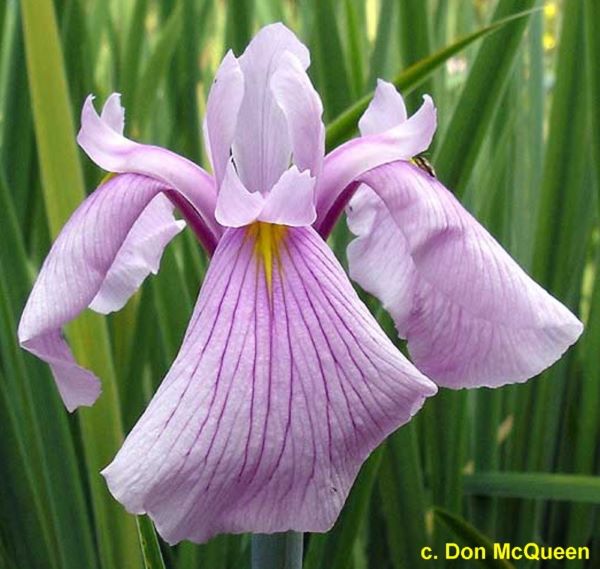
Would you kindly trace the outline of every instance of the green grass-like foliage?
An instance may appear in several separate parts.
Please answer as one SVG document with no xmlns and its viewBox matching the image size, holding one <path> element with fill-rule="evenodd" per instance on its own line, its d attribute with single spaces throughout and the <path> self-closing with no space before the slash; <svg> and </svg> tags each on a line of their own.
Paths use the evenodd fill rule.
<svg viewBox="0 0 600 569">
<path fill-rule="evenodd" d="M 562 361 L 531 383 L 502 389 L 439 393 L 411 423 L 394 434 L 367 462 L 333 531 L 305 537 L 304 556 L 306 569 L 412 569 L 454 566 L 439 559 L 433 564 L 420 558 L 421 546 L 441 547 L 447 540 L 488 547 L 493 541 L 591 547 L 592 560 L 569 562 L 568 568 L 600 567 L 599 483 L 600 379 L 598 344 L 600 329 L 599 219 L 600 157 L 598 3 L 594 0 L 301 0 L 20 0 L 0 2 L 0 457 L 0 569 L 236 569 L 250 565 L 250 536 L 222 536 L 202 546 L 186 543 L 171 548 L 159 539 L 149 519 L 130 516 L 111 498 L 98 471 L 109 462 L 151 396 L 176 353 L 208 262 L 191 234 L 178 236 L 163 257 L 164 271 L 150 280 L 121 313 L 105 319 L 87 313 L 66 331 L 78 359 L 103 378 L 103 395 L 96 406 L 68 416 L 58 397 L 47 368 L 18 348 L 15 329 L 37 270 L 66 218 L 103 177 L 75 146 L 76 121 L 85 95 L 120 91 L 128 111 L 127 132 L 135 138 L 169 147 L 206 165 L 200 122 L 216 65 L 229 46 L 239 53 L 259 26 L 280 19 L 299 34 L 314 54 L 310 73 L 324 101 L 330 147 L 351 136 L 379 77 L 394 81 L 406 94 L 412 111 L 426 91 L 436 98 L 440 125 L 430 157 L 440 177 L 529 271 L 587 323 L 584 336 Z M 342 222 L 331 239 L 341 260 L 350 235 Z M 397 341 L 388 316 L 369 298 L 385 330 Z"/>
</svg>

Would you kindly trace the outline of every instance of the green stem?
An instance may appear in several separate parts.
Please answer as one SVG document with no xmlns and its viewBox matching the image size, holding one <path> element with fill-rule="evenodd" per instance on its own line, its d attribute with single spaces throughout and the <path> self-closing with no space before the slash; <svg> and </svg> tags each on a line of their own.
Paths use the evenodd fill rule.
<svg viewBox="0 0 600 569">
<path fill-rule="evenodd" d="M 291 532 L 267 535 L 263 534 L 257 534 L 252 536 L 252 569 L 302 569 L 303 539 L 303 533 Z"/>
</svg>

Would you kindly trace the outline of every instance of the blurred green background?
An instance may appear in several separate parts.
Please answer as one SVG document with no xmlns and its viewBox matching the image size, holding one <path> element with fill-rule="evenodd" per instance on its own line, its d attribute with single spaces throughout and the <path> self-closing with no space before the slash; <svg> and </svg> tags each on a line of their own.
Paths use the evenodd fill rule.
<svg viewBox="0 0 600 569">
<path fill-rule="evenodd" d="M 517 567 L 600 567 L 599 471 L 600 397 L 600 302 L 598 190 L 600 177 L 600 3 L 596 0 L 285 0 L 0 0 L 0 98 L 0 568 L 5 569 L 142 569 L 242 568 L 250 565 L 248 536 L 222 536 L 201 547 L 187 542 L 171 548 L 159 541 L 149 520 L 128 515 L 110 496 L 98 471 L 110 461 L 176 354 L 208 261 L 189 231 L 177 237 L 165 254 L 159 276 L 150 279 L 121 313 L 105 319 L 86 313 L 67 332 L 78 359 L 102 377 L 104 392 L 96 407 L 67 415 L 46 367 L 18 348 L 14 331 L 40 264 L 64 221 L 103 175 L 74 144 L 79 112 L 86 94 L 95 93 L 101 102 L 112 91 L 121 91 L 127 112 L 127 135 L 167 147 L 207 166 L 200 128 L 206 96 L 217 64 L 230 46 L 238 55 L 260 25 L 283 20 L 312 50 L 310 74 L 323 98 L 330 146 L 353 135 L 356 121 L 378 76 L 397 82 L 413 111 L 425 92 L 434 95 L 440 126 L 429 158 L 440 177 L 532 275 L 585 320 L 587 332 L 566 357 L 536 380 L 516 387 L 439 393 L 412 422 L 393 435 L 366 463 L 336 526 L 330 534 L 305 537 L 306 569 L 465 567 L 471 562 L 421 561 L 420 547 L 453 541 L 476 546 L 494 540 L 591 548 L 591 561 L 517 562 Z M 349 235 L 343 221 L 330 240 L 343 263 Z M 393 338 L 393 325 L 374 299 L 364 296 Z M 482 566 L 511 567 L 488 558 Z"/>
</svg>

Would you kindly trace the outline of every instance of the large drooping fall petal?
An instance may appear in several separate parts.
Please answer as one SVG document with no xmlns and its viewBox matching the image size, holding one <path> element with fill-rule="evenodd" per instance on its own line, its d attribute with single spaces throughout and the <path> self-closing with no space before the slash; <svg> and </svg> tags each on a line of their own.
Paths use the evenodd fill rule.
<svg viewBox="0 0 600 569">
<path fill-rule="evenodd" d="M 412 416 L 436 387 L 416 370 L 391 343 L 356 294 L 331 251 L 312 228 L 292 228 L 258 223 L 247 228 L 226 230 L 211 264 L 179 355 L 150 404 L 111 465 L 104 472 L 111 492 L 131 513 L 149 513 L 162 536 L 172 543 L 187 539 L 201 542 L 220 532 L 327 531 L 335 521 L 362 462 L 383 439 Z"/>
<path fill-rule="evenodd" d="M 400 336 L 407 339 L 411 356 L 416 365 L 438 384 L 449 387 L 497 386 L 526 380 L 553 364 L 581 334 L 582 326 L 569 310 L 532 280 L 486 230 L 467 212 L 453 195 L 434 176 L 406 160 L 383 164 L 353 179 L 355 192 L 346 211 L 350 228 L 357 237 L 348 248 L 350 275 L 361 286 L 379 298 L 393 317 Z M 364 139 L 388 134 L 408 123 L 403 99 L 391 84 L 380 81 L 374 98 L 359 123 Z"/>
<path fill-rule="evenodd" d="M 570 311 L 530 278 L 486 230 L 467 212 L 450 192 L 434 177 L 408 162 L 399 162 L 379 167 L 363 175 L 360 180 L 371 189 L 361 189 L 348 210 L 350 226 L 359 237 L 349 247 L 350 275 L 363 287 L 379 297 L 394 317 L 399 333 L 407 339 L 411 358 L 420 370 L 440 385 L 451 387 L 497 386 L 525 380 L 539 373 L 556 361 L 581 334 L 583 326 Z M 359 215 L 367 215 L 364 208 L 371 209 L 371 223 L 357 223 Z M 373 269 L 376 259 L 379 272 L 375 283 Z M 393 258 L 389 264 L 381 264 L 382 256 Z M 385 251 L 379 247 L 382 242 L 388 243 Z M 360 193 L 364 191 L 372 193 L 367 198 Z"/>
<path fill-rule="evenodd" d="M 93 404 L 100 392 L 100 384 L 94 375 L 76 364 L 68 346 L 62 335 L 61 328 L 89 306 L 97 311 L 105 313 L 119 309 L 150 272 L 156 272 L 164 246 L 184 227 L 173 216 L 173 205 L 161 194 L 165 187 L 148 177 L 131 174 L 117 176 L 103 184 L 82 203 L 64 227 L 52 247 L 38 276 L 21 318 L 18 334 L 22 346 L 50 364 L 60 392 L 67 408 L 72 411 L 78 406 Z"/>
</svg>

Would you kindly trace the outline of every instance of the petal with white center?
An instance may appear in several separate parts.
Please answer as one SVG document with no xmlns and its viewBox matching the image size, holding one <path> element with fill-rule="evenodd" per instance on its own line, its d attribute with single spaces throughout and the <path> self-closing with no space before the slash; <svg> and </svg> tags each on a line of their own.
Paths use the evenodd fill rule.
<svg viewBox="0 0 600 569">
<path fill-rule="evenodd" d="M 473 218 L 437 179 L 408 162 L 397 162 L 374 169 L 359 178 L 378 195 L 360 196 L 364 189 L 360 188 L 347 211 L 351 229 L 359 236 L 349 247 L 350 271 L 353 279 L 370 292 L 379 297 L 394 317 L 399 333 L 407 338 L 410 354 L 417 367 L 440 385 L 453 388 L 481 386 L 494 387 L 513 382 L 522 382 L 539 373 L 556 361 L 581 334 L 583 325 L 568 309 L 531 279 L 485 229 Z M 371 211 L 373 223 L 365 223 L 365 206 Z M 379 278 L 375 280 L 372 270 L 380 261 Z"/>
<path fill-rule="evenodd" d="M 103 472 L 113 495 L 132 513 L 151 515 L 160 534 L 171 544 L 186 539 L 202 542 L 219 533 L 302 531 L 327 531 L 334 523 L 363 461 L 386 436 L 407 421 L 437 389 L 397 351 L 357 296 L 333 254 L 312 228 L 294 228 L 258 223 L 246 228 L 227 230 L 216 250 L 178 357 L 148 407 L 112 463 Z"/>
<path fill-rule="evenodd" d="M 165 190 L 164 186 L 147 177 L 124 173 L 104 183 L 83 202 L 66 224 L 53 245 L 39 274 L 21 317 L 18 334 L 21 345 L 48 363 L 51 367 L 63 400 L 70 411 L 81 405 L 92 405 L 100 392 L 100 386 L 96 376 L 76 364 L 68 346 L 61 334 L 61 328 L 91 304 L 98 310 L 105 312 L 117 309 L 145 278 L 148 273 L 157 269 L 163 248 L 183 227 L 174 219 L 171 206 L 160 193 Z"/>
</svg>

